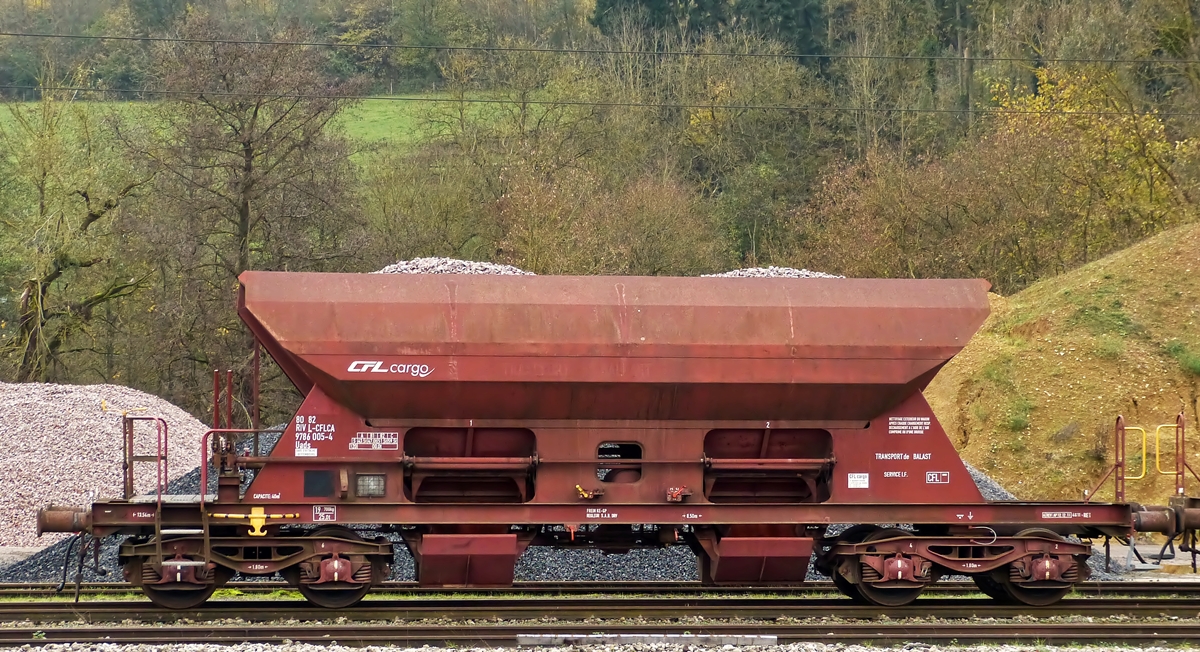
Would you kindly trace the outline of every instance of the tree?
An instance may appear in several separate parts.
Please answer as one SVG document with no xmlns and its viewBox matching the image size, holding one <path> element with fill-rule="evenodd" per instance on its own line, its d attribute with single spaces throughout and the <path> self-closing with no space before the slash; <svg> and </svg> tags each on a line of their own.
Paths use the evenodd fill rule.
<svg viewBox="0 0 1200 652">
<path fill-rule="evenodd" d="M 362 88 L 361 81 L 338 82 L 326 72 L 326 54 L 319 48 L 244 43 L 252 37 L 213 15 L 197 12 L 190 14 L 180 34 L 189 41 L 164 44 L 157 57 L 165 99 L 149 107 L 141 130 L 121 132 L 132 153 L 158 175 L 153 200 L 141 208 L 148 216 L 143 233 L 150 258 L 156 260 L 162 291 L 157 293 L 152 317 L 160 321 L 146 330 L 175 334 L 161 344 L 162 367 L 173 361 L 191 361 L 200 366 L 180 392 L 194 402 L 205 370 L 219 363 L 244 370 L 252 341 L 234 313 L 238 275 L 249 269 L 338 270 L 354 260 L 345 242 L 355 234 L 349 143 L 331 129 L 331 122 Z M 309 41 L 312 36 L 294 27 L 261 38 L 286 42 Z"/>
<path fill-rule="evenodd" d="M 221 274 L 230 279 L 255 266 L 255 254 L 286 259 L 288 253 L 254 248 L 259 238 L 301 228 L 317 215 L 337 212 L 342 194 L 322 183 L 329 172 L 347 166 L 349 151 L 345 143 L 330 134 L 328 124 L 362 87 L 361 82 L 337 82 L 323 71 L 324 57 L 315 48 L 225 43 L 186 42 L 170 44 L 160 53 L 159 64 L 168 98 L 151 111 L 157 125 L 143 151 L 192 210 L 186 219 L 206 238 L 216 234 L 227 236 L 212 246 Z M 229 26 L 206 14 L 193 14 L 186 23 L 182 36 L 199 42 L 239 37 Z M 280 41 L 303 41 L 310 36 L 292 28 L 272 37 Z"/>
<path fill-rule="evenodd" d="M 605 34 L 611 34 L 623 18 L 631 16 L 645 25 L 647 29 L 662 31 L 675 26 L 674 0 L 597 0 L 591 22 Z"/>
<path fill-rule="evenodd" d="M 823 12 L 823 3 L 819 0 L 739 0 L 734 7 L 734 16 L 738 22 L 747 26 L 765 37 L 775 39 L 787 45 L 797 54 L 818 54 L 822 52 L 822 32 L 825 28 Z"/>
<path fill-rule="evenodd" d="M 1141 109 L 1124 94 L 1111 73 L 1095 70 L 1068 71 L 1039 69 L 1037 93 L 1004 85 L 994 88 L 998 108 L 981 140 L 963 145 L 948 158 L 915 165 L 885 150 L 871 152 L 863 161 L 841 165 L 827 174 L 814 200 L 800 210 L 796 262 L 857 276 L 983 276 L 1002 292 L 1015 291 L 1043 277 L 1074 268 L 1169 227 L 1196 219 L 1194 167 L 1200 156 L 1200 142 L 1171 139 L 1161 117 Z"/>
<path fill-rule="evenodd" d="M 729 22 L 731 11 L 730 0 L 597 0 L 591 22 L 607 35 L 613 34 L 621 20 L 629 16 L 641 22 L 649 30 L 688 36 L 718 32 Z"/>
<path fill-rule="evenodd" d="M 141 285 L 144 277 L 129 272 L 127 260 L 122 262 L 116 216 L 124 201 L 149 181 L 149 177 L 137 177 L 123 164 L 116 142 L 109 138 L 88 104 L 46 89 L 36 104 L 8 106 L 11 121 L 0 123 L 0 141 L 13 160 L 10 171 L 8 238 L 3 242 L 5 258 L 17 262 L 16 323 L 4 347 L 12 361 L 17 382 L 53 380 L 69 354 L 93 350 L 89 328 L 98 308 L 134 293 Z M 45 86 L 58 86 L 53 75 L 47 73 Z"/>
<path fill-rule="evenodd" d="M 187 8 L 187 0 L 126 0 L 128 9 L 134 17 L 139 27 L 144 31 L 151 32 L 167 29 L 184 16 Z"/>
</svg>

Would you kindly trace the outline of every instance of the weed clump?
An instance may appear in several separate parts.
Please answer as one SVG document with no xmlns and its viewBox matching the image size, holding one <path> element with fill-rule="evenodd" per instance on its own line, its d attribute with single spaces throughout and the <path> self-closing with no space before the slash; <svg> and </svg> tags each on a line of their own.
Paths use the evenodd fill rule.
<svg viewBox="0 0 1200 652">
<path fill-rule="evenodd" d="M 1178 340 L 1174 340 L 1165 345 L 1165 351 L 1177 361 L 1185 372 L 1195 376 L 1200 376 L 1200 351 L 1193 351 L 1185 344 Z"/>
</svg>

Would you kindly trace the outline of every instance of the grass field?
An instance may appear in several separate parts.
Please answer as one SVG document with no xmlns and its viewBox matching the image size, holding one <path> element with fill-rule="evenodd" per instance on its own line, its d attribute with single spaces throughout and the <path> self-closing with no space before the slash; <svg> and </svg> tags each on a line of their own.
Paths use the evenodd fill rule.
<svg viewBox="0 0 1200 652">
<path fill-rule="evenodd" d="M 369 145 L 386 143 L 397 145 L 411 144 L 417 140 L 427 116 L 436 105 L 430 102 L 418 101 L 383 100 L 366 100 L 352 107 L 339 116 L 336 123 L 346 134 L 360 144 Z"/>
<path fill-rule="evenodd" d="M 439 107 L 446 106 L 426 101 L 410 101 L 381 99 L 365 100 L 343 112 L 334 122 L 336 128 L 341 129 L 359 145 L 369 146 L 383 144 L 408 145 L 417 141 L 428 116 Z M 120 113 L 133 113 L 143 104 L 136 102 L 95 102 L 91 108 L 97 109 L 95 116 L 100 117 L 107 111 L 116 111 Z M 0 112 L 0 128 L 10 127 L 14 119 L 6 105 Z M 406 95 L 402 97 L 435 97 L 430 95 Z"/>
</svg>

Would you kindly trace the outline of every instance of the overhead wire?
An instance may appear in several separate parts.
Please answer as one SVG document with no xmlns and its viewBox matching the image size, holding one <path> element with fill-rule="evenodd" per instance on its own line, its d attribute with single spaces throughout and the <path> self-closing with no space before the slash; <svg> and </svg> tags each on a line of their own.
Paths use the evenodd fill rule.
<svg viewBox="0 0 1200 652">
<path fill-rule="evenodd" d="M 474 98 L 468 97 L 450 98 L 423 96 L 368 95 L 346 95 L 303 93 L 259 93 L 227 91 L 154 89 L 112 89 L 70 86 L 0 85 L 0 90 L 19 90 L 45 92 L 106 93 L 142 95 L 264 98 L 290 100 L 386 101 L 452 104 L 519 104 L 535 106 L 584 106 L 614 108 L 704 109 L 713 110 L 760 110 L 794 112 L 908 113 L 929 114 L 1022 115 L 1048 115 L 1111 116 L 1200 117 L 1200 112 L 1149 112 L 1127 111 L 1065 111 L 1061 110 L 1045 111 L 1013 109 L 963 108 L 950 109 L 886 107 L 856 107 L 809 105 L 762 104 L 681 103 L 660 103 L 586 100 L 539 100 L 500 98 Z"/>
<path fill-rule="evenodd" d="M 1049 57 L 980 57 L 941 55 L 910 55 L 831 53 L 826 54 L 747 52 L 688 50 L 643 50 L 588 48 L 553 48 L 534 46 L 486 46 L 373 43 L 351 43 L 331 41 L 273 41 L 230 39 L 201 39 L 177 37 L 68 34 L 0 31 L 0 37 L 57 39 L 103 41 L 125 41 L 256 46 L 277 46 L 447 51 L 451 52 L 526 53 L 593 55 L 764 58 L 937 61 L 989 63 L 1075 63 L 1189 65 L 1200 64 L 1200 59 L 1112 58 L 1084 57 L 1073 58 Z"/>
</svg>

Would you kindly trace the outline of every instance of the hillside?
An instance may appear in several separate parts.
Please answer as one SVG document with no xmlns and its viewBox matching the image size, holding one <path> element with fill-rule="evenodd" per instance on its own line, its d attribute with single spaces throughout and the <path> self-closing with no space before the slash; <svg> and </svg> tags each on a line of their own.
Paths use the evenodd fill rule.
<svg viewBox="0 0 1200 652">
<path fill-rule="evenodd" d="M 991 295 L 993 314 L 965 350 L 942 370 L 925 394 L 965 460 L 987 472 L 1022 499 L 1079 499 L 1113 462 L 1113 424 L 1118 413 L 1130 424 L 1150 430 L 1147 478 L 1127 483 L 1130 500 L 1162 504 L 1172 494 L 1173 479 L 1155 474 L 1153 426 L 1171 422 L 1182 407 L 1189 424 L 1187 455 L 1192 466 L 1200 472 L 1200 443 L 1197 394 L 1200 387 L 1200 224 L 1176 228 L 1060 276 L 1046 279 L 1008 298 Z M 1142 443 L 1131 436 L 1127 444 L 1129 476 L 1140 473 Z M 1163 440 L 1163 469 L 1174 467 L 1174 440 Z M 1103 499 L 1112 499 L 1111 481 L 1098 494 Z M 1200 492 L 1200 482 L 1189 476 L 1190 493 Z"/>
</svg>

